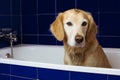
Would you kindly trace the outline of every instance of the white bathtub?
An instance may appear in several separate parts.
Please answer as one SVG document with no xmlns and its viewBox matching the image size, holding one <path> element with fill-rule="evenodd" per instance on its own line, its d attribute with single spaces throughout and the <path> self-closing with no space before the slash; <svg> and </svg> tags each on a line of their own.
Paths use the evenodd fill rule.
<svg viewBox="0 0 120 80">
<path fill-rule="evenodd" d="M 52 69 L 65 70 L 70 71 L 85 72 L 96 73 L 105 74 L 120 75 L 120 49 L 108 48 L 104 48 L 104 50 L 113 68 L 112 69 L 102 68 L 89 67 L 79 66 L 72 66 L 64 65 L 64 50 L 63 46 L 48 46 L 42 45 L 44 46 L 40 45 L 17 45 L 19 46 L 15 46 L 13 50 L 14 51 L 13 55 L 14 53 L 14 59 L 6 58 L 6 53 L 10 53 L 10 48 L 4 48 L 0 49 L 0 63 L 11 64 L 20 65 L 36 67 L 50 68 Z"/>
</svg>

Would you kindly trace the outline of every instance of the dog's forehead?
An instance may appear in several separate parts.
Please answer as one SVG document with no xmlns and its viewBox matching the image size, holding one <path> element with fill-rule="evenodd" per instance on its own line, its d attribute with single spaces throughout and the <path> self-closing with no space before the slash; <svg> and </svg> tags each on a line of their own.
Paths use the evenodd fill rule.
<svg viewBox="0 0 120 80">
<path fill-rule="evenodd" d="M 64 19 L 71 18 L 81 18 L 88 19 L 87 13 L 83 11 L 74 9 L 66 11 L 64 13 Z"/>
</svg>

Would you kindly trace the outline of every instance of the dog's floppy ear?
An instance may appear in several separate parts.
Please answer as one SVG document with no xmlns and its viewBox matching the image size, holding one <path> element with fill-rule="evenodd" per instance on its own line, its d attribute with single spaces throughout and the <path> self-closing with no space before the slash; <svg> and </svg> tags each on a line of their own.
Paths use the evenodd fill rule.
<svg viewBox="0 0 120 80">
<path fill-rule="evenodd" d="M 89 12 L 88 14 L 89 21 L 88 25 L 89 24 L 86 36 L 87 39 L 85 40 L 88 40 L 89 43 L 90 41 L 95 39 L 96 38 L 97 30 L 97 25 L 96 25 L 92 16 Z"/>
<path fill-rule="evenodd" d="M 63 16 L 62 18 L 63 14 L 64 13 L 59 13 L 59 14 L 56 19 L 51 25 L 50 29 L 53 35 L 55 36 L 57 40 L 62 41 L 64 37 L 64 33 L 63 24 L 63 18 L 62 20 Z"/>
</svg>

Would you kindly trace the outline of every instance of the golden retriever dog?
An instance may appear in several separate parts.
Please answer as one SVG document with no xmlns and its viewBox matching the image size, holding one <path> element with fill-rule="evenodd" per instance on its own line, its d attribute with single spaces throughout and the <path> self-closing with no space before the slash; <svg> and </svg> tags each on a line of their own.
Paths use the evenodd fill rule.
<svg viewBox="0 0 120 80">
<path fill-rule="evenodd" d="M 86 66 L 98 67 L 111 68 L 111 65 L 110 65 L 106 56 L 102 48 L 99 44 L 96 38 L 97 31 L 97 27 L 95 23 L 93 18 L 92 18 L 91 14 L 85 11 L 77 9 L 71 9 L 61 13 L 60 12 L 56 19 L 51 25 L 50 29 L 52 33 L 56 38 L 57 40 L 62 41 L 63 41 L 65 50 L 64 61 L 65 64 L 69 65 Z"/>
</svg>

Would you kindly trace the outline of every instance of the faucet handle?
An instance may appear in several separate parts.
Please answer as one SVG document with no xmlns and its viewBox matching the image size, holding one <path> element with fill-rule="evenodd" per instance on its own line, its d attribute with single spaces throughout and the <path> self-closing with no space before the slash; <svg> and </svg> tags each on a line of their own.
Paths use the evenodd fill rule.
<svg viewBox="0 0 120 80">
<path fill-rule="evenodd" d="M 12 32 L 12 28 L 0 28 L 0 37 L 4 37 L 8 35 L 6 34 L 10 34 L 8 33 Z"/>
<path fill-rule="evenodd" d="M 17 42 L 17 38 L 13 38 L 13 41 L 16 42 Z"/>
<path fill-rule="evenodd" d="M 10 38 L 13 42 L 17 42 L 17 32 L 15 31 L 9 33 Z"/>
<path fill-rule="evenodd" d="M 3 36 L 3 33 L 0 31 L 0 38 L 4 37 Z"/>
</svg>

